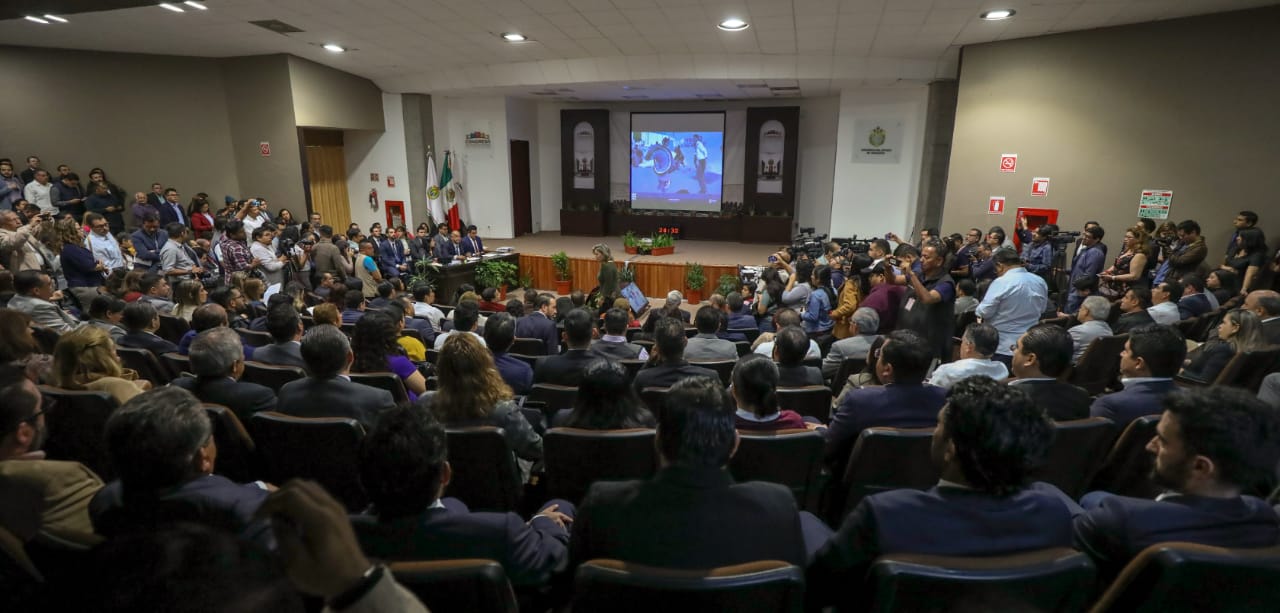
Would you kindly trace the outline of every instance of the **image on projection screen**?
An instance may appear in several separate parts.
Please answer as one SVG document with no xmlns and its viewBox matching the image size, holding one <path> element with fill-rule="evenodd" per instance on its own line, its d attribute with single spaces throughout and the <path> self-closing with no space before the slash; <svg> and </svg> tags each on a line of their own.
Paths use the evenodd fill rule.
<svg viewBox="0 0 1280 613">
<path fill-rule="evenodd" d="M 723 185 L 724 114 L 720 113 L 671 114 L 667 113 L 632 113 L 630 150 L 630 190 L 632 207 L 642 209 L 666 209 L 719 212 Z"/>
</svg>

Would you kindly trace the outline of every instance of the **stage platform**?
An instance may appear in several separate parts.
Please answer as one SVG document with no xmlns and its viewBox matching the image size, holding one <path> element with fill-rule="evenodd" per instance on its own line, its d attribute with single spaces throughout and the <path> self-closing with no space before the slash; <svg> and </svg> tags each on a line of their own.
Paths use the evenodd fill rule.
<svg viewBox="0 0 1280 613">
<path fill-rule="evenodd" d="M 685 278 L 685 264 L 689 262 L 703 264 L 706 283 L 701 293 L 703 298 L 713 293 L 721 274 L 737 275 L 739 265 L 759 265 L 765 263 L 769 255 L 777 251 L 783 245 L 759 245 L 712 241 L 677 241 L 675 254 L 660 256 L 626 254 L 620 237 L 595 237 L 563 236 L 558 232 L 544 232 L 515 239 L 486 239 L 488 249 L 509 246 L 520 254 L 520 275 L 532 275 L 534 288 L 552 290 L 556 279 L 550 258 L 551 254 L 563 251 L 571 257 L 572 288 L 588 291 L 595 287 L 599 266 L 592 256 L 592 247 L 600 242 L 609 246 L 617 263 L 629 262 L 636 271 L 636 283 L 646 296 L 660 301 L 669 290 L 676 289 L 688 294 Z"/>
</svg>

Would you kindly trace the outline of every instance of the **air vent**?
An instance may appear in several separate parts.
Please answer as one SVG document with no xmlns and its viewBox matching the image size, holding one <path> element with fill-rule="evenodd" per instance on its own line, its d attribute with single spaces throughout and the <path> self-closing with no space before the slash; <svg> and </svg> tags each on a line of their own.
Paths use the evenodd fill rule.
<svg viewBox="0 0 1280 613">
<path fill-rule="evenodd" d="M 721 94 L 717 93 L 709 93 L 705 94 L 696 94 L 696 97 L 700 99 L 720 99 L 725 97 Z"/>
<path fill-rule="evenodd" d="M 559 88 L 555 91 L 565 93 L 573 93 L 575 90 L 568 88 Z"/>
<path fill-rule="evenodd" d="M 764 83 L 741 83 L 736 86 L 741 89 L 763 89 L 768 88 L 768 85 Z"/>
<path fill-rule="evenodd" d="M 538 96 L 554 96 L 558 95 L 557 92 L 550 90 L 544 90 L 542 91 L 537 91 L 529 92 L 533 95 Z"/>
<path fill-rule="evenodd" d="M 294 26 L 278 20 L 260 20 L 248 22 L 252 24 L 282 35 L 305 32 L 303 30 Z"/>
<path fill-rule="evenodd" d="M 630 95 L 628 96 L 623 96 L 622 99 L 632 100 L 647 99 L 650 97 L 646 95 Z"/>
</svg>

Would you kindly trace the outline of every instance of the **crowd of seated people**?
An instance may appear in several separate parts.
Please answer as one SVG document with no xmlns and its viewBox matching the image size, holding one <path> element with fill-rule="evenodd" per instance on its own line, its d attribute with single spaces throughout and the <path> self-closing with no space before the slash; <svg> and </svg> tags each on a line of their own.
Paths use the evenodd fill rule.
<svg viewBox="0 0 1280 613">
<path fill-rule="evenodd" d="M 423 227 L 412 237 L 403 228 L 335 229 L 252 198 L 212 211 L 205 195 L 184 210 L 175 191 L 156 186 L 131 205 L 99 172 L 91 211 L 49 196 L 50 210 L 18 201 L 0 213 L 0 301 L 0 391 L 8 401 L 0 410 L 0 489 L 35 479 L 65 512 L 43 512 L 39 530 L 69 530 L 106 540 L 93 555 L 122 561 L 111 576 L 137 576 L 140 560 L 125 549 L 172 537 L 171 556 L 195 556 L 182 548 L 200 541 L 250 559 L 261 549 L 285 562 L 286 575 L 245 563 L 285 599 L 312 593 L 337 608 L 371 596 L 413 604 L 378 561 L 486 558 L 499 562 L 516 591 L 553 602 L 576 567 L 596 557 L 682 570 L 774 559 L 805 569 L 811 604 L 844 607 L 871 561 L 884 552 L 979 556 L 1070 546 L 1087 553 L 1110 578 L 1145 545 L 1171 536 L 1218 546 L 1253 547 L 1276 542 L 1280 518 L 1257 497 L 1280 458 L 1279 410 L 1227 386 L 1178 386 L 1176 378 L 1212 382 L 1236 355 L 1263 352 L 1280 342 L 1280 295 L 1265 288 L 1271 270 L 1254 216 L 1240 214 L 1223 267 L 1210 271 L 1198 223 L 1178 224 L 1173 241 L 1150 242 L 1151 229 L 1131 227 L 1115 264 L 1104 272 L 1103 230 L 1094 223 L 1068 257 L 1104 276 L 1095 294 L 1055 287 L 1042 262 L 1049 231 L 1021 232 L 1023 253 L 1008 247 L 1003 229 L 945 238 L 930 230 L 917 244 L 873 240 L 865 257 L 828 244 L 821 258 L 780 250 L 755 284 L 688 308 L 677 290 L 639 323 L 628 305 L 588 306 L 588 297 L 531 292 L 505 306 L 490 291 L 467 288 L 448 309 L 437 306 L 431 286 L 406 281 L 415 264 L 484 250 L 478 236 Z M 498 427 L 525 484 L 546 475 L 544 433 L 555 426 L 594 431 L 655 429 L 658 472 L 645 479 L 594 483 L 580 500 L 524 500 L 520 513 L 476 511 L 445 493 L 454 476 L 446 443 L 451 429 Z M 738 450 L 738 433 L 804 429 L 823 439 L 822 459 L 836 486 L 860 435 L 880 427 L 934 429 L 931 459 L 943 478 L 929 491 L 899 490 L 868 496 L 846 513 L 818 517 L 781 484 L 732 481 L 727 469 Z M 219 473 L 213 429 L 201 403 L 224 405 L 244 425 L 268 411 L 302 418 L 349 417 L 364 430 L 356 471 L 372 506 L 350 514 L 315 483 L 236 483 Z M 1150 501 L 1095 493 L 1077 501 L 1029 476 L 1048 450 L 1056 422 L 1106 417 L 1118 433 L 1137 418 L 1160 415 L 1153 478 L 1171 495 Z M 113 473 L 105 482 L 83 465 L 65 461 L 32 477 L 45 437 L 46 401 L 34 384 L 104 393 L 117 405 L 102 434 Z M 1070 371 L 1096 340 L 1126 333 L 1107 392 L 1093 394 L 1069 382 Z M 155 382 L 124 366 L 116 346 L 186 356 L 182 372 Z M 781 407 L 779 389 L 830 386 L 831 412 L 815 418 Z M 577 388 L 574 402 L 541 415 L 523 404 L 539 382 Z M 297 376 L 276 389 L 245 380 L 248 363 L 290 367 Z M 405 403 L 362 377 L 386 373 L 403 388 Z M 1216 317 L 1209 338 L 1186 339 L 1186 321 Z M 290 562 L 309 546 L 320 546 L 311 573 Z M 1053 289 L 1075 312 L 1054 324 Z M 121 584 L 86 582 L 127 603 Z M 137 226 L 126 248 L 113 224 Z M 1263 396 L 1280 386 L 1274 375 L 1261 385 Z M 962 313 L 980 320 L 957 328 Z"/>
</svg>

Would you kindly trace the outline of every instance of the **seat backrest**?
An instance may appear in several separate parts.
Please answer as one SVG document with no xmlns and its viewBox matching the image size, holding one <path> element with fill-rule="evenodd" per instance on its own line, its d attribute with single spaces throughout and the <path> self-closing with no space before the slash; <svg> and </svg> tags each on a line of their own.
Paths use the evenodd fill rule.
<svg viewBox="0 0 1280 613">
<path fill-rule="evenodd" d="M 43 395 L 55 401 L 52 405 L 45 403 L 44 410 L 47 437 L 42 447 L 49 459 L 78 461 L 92 470 L 106 482 L 114 476 L 106 453 L 104 437 L 106 421 L 118 406 L 116 402 L 108 393 L 93 391 L 75 391 L 40 385 L 40 390 Z"/>
<path fill-rule="evenodd" d="M 802 360 L 801 364 L 804 366 L 816 368 L 821 369 L 822 363 L 822 357 L 807 357 Z"/>
<path fill-rule="evenodd" d="M 1203 342 L 1207 340 L 1211 330 L 1215 330 L 1222 320 L 1227 310 L 1220 308 L 1213 311 L 1208 312 L 1198 317 L 1198 323 L 1187 333 L 1186 338 L 1197 342 Z"/>
<path fill-rule="evenodd" d="M 815 509 L 821 475 L 824 444 L 824 439 L 817 431 L 802 429 L 790 429 L 774 431 L 740 431 L 738 449 L 730 460 L 729 469 L 736 481 L 762 481 L 780 484 L 791 489 L 798 506 L 804 509 Z"/>
<path fill-rule="evenodd" d="M 243 344 L 253 347 L 260 347 L 272 344 L 274 340 L 268 332 L 251 330 L 246 328 L 238 328 L 235 330 L 241 338 Z"/>
<path fill-rule="evenodd" d="M 573 409 L 579 389 L 575 386 L 569 386 L 546 383 L 536 383 L 531 388 L 528 398 L 535 401 L 544 402 L 547 407 L 546 411 L 549 416 L 562 409 Z"/>
<path fill-rule="evenodd" d="M 824 385 L 813 385 L 798 387 L 781 387 L 776 390 L 779 409 L 795 411 L 803 416 L 816 418 L 824 423 L 830 420 L 832 395 L 831 389 Z"/>
<path fill-rule="evenodd" d="M 1120 612 L 1154 613 L 1159 612 L 1230 611 L 1280 611 L 1280 590 L 1276 586 L 1280 579 L 1280 547 L 1253 549 L 1229 549 L 1182 542 L 1157 543 L 1145 549 L 1129 563 L 1092 609 L 1095 613 Z"/>
<path fill-rule="evenodd" d="M 296 366 L 280 365 L 273 365 L 252 361 L 246 361 L 241 380 L 265 386 L 277 392 L 287 383 L 305 378 L 306 374 L 305 370 Z"/>
<path fill-rule="evenodd" d="M 879 427 L 865 429 L 859 436 L 848 459 L 843 476 L 846 496 L 841 517 L 849 512 L 867 495 L 894 489 L 910 488 L 923 490 L 935 485 L 940 477 L 940 471 L 932 462 L 930 453 L 933 428 L 918 428 L 908 429 Z"/>
<path fill-rule="evenodd" d="M 448 456 L 453 474 L 445 495 L 460 499 L 474 511 L 494 511 L 503 512 L 516 510 L 522 493 L 523 486 L 513 452 L 507 444 L 504 431 L 498 427 L 485 426 L 467 428 L 447 429 Z"/>
<path fill-rule="evenodd" d="M 202 404 L 212 423 L 213 434 L 217 449 L 215 472 L 237 482 L 251 482 L 265 477 L 254 442 L 237 416 L 226 406 L 208 403 Z"/>
<path fill-rule="evenodd" d="M 730 328 L 725 331 L 729 334 L 739 333 L 745 336 L 748 344 L 753 343 L 758 337 L 760 333 L 759 329 L 753 327 L 751 328 Z"/>
<path fill-rule="evenodd" d="M 191 329 L 188 321 L 181 318 L 168 315 L 160 315 L 160 326 L 156 333 L 159 336 L 175 344 L 179 343 L 184 335 Z"/>
<path fill-rule="evenodd" d="M 1155 434 L 1160 415 L 1150 415 L 1137 418 L 1130 423 L 1115 441 L 1092 480 L 1088 490 L 1103 490 L 1119 495 L 1147 498 L 1152 498 L 1159 494 L 1159 490 L 1151 481 L 1149 477 L 1155 457 L 1145 449 Z"/>
<path fill-rule="evenodd" d="M 635 359 L 637 360 L 619 360 L 618 363 L 622 365 L 626 371 L 628 383 L 632 382 L 639 371 L 643 368 L 647 361 Z"/>
<path fill-rule="evenodd" d="M 161 364 L 173 378 L 178 378 L 185 375 L 189 375 L 193 374 L 191 370 L 189 357 L 176 353 L 170 352 L 159 355 L 159 359 Z"/>
<path fill-rule="evenodd" d="M 734 344 L 739 358 L 744 357 L 752 352 L 750 341 L 735 341 Z"/>
<path fill-rule="evenodd" d="M 564 499 L 577 503 L 581 501 L 591 483 L 603 480 L 646 479 L 655 473 L 658 463 L 655 445 L 656 430 L 643 428 L 616 430 L 590 430 L 574 428 L 551 428 L 543 437 L 544 458 L 547 483 L 547 497 Z"/>
<path fill-rule="evenodd" d="M 542 339 L 534 338 L 518 338 L 514 339 L 512 346 L 508 350 L 509 352 L 532 356 L 547 355 L 547 348 L 545 343 Z"/>
<path fill-rule="evenodd" d="M 1215 382 L 1216 384 L 1242 388 L 1253 394 L 1257 393 L 1263 378 L 1268 374 L 1277 370 L 1277 366 L 1280 361 L 1280 347 L 1270 347 L 1264 349 L 1242 352 L 1235 355 L 1224 368 Z"/>
<path fill-rule="evenodd" d="M 720 361 L 698 361 L 690 362 L 691 365 L 714 370 L 717 374 L 722 384 L 727 387 L 731 384 L 733 367 L 737 364 L 735 360 L 724 360 Z"/>
<path fill-rule="evenodd" d="M 1041 465 L 1033 474 L 1033 479 L 1047 482 L 1056 486 L 1073 499 L 1077 499 L 1083 494 L 1093 475 L 1101 465 L 1116 436 L 1115 424 L 1110 420 L 1099 416 L 1085 419 L 1055 422 L 1055 437 Z"/>
<path fill-rule="evenodd" d="M 659 422 L 660 422 L 670 388 L 653 387 L 646 387 L 640 390 L 640 396 L 642 401 Z"/>
<path fill-rule="evenodd" d="M 431 347 L 428 347 L 426 352 L 427 358 L 428 363 L 437 364 L 439 356 L 439 351 Z"/>
<path fill-rule="evenodd" d="M 833 398 L 838 396 L 844 388 L 850 375 L 863 372 L 867 366 L 867 362 L 866 358 L 847 358 L 842 361 L 835 375 L 831 380 L 830 384 L 830 388 Z"/>
<path fill-rule="evenodd" d="M 588 561 L 578 568 L 575 578 L 572 608 L 573 612 L 633 612 L 667 610 L 678 611 L 721 611 L 788 612 L 801 610 L 803 597 L 803 570 L 781 561 L 764 561 L 704 570 L 675 570 L 630 564 L 616 560 L 597 559 Z"/>
<path fill-rule="evenodd" d="M 350 511 L 357 512 L 367 507 L 367 498 L 361 485 L 358 471 L 359 447 L 365 433 L 363 428 L 356 420 L 348 418 L 311 418 L 295 417 L 272 411 L 263 411 L 251 416 L 248 429 L 261 455 L 269 480 L 273 483 L 282 484 L 292 478 L 308 478 L 318 482 Z"/>
<path fill-rule="evenodd" d="M 390 392 L 396 404 L 408 402 L 409 397 L 403 381 L 395 373 L 387 372 L 377 372 L 375 373 L 350 373 L 349 377 L 352 382 L 365 385 Z"/>
<path fill-rule="evenodd" d="M 431 611 L 470 611 L 490 613 L 517 613 L 518 608 L 516 599 L 502 566 L 493 560 L 470 559 L 453 560 L 394 562 L 389 565 L 389 569 L 397 582 L 412 593 Z"/>
<path fill-rule="evenodd" d="M 1068 382 L 1083 388 L 1091 395 L 1097 395 L 1103 393 L 1111 382 L 1118 376 L 1120 355 L 1128 338 L 1127 334 L 1100 337 L 1092 341 L 1073 368 L 1070 375 Z"/>
<path fill-rule="evenodd" d="M 406 327 L 401 330 L 401 335 L 407 337 L 414 339 L 421 343 L 425 343 L 425 341 L 421 334 L 419 330 L 412 328 Z"/>
<path fill-rule="evenodd" d="M 156 356 L 148 349 L 117 346 L 116 350 L 123 366 L 137 372 L 139 377 L 150 381 L 155 388 L 168 384 L 173 378 L 167 369 L 161 366 Z"/>
<path fill-rule="evenodd" d="M 1093 592 L 1096 570 L 1088 555 L 1067 548 L 1056 548 L 1003 556 L 969 558 L 902 554 L 884 555 L 872 563 L 868 580 L 871 591 L 871 612 L 965 610 L 984 611 L 1082 611 Z M 849 589 L 846 594 L 862 599 L 867 593 Z"/>
</svg>

